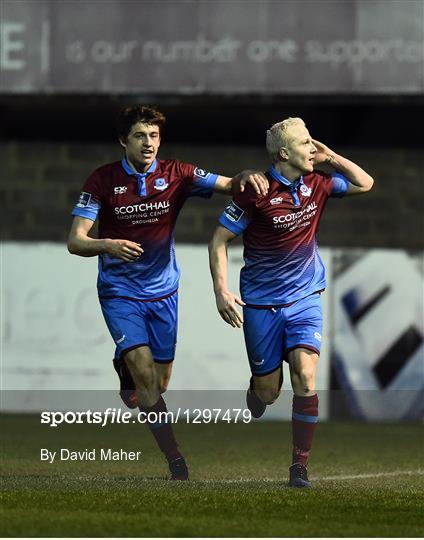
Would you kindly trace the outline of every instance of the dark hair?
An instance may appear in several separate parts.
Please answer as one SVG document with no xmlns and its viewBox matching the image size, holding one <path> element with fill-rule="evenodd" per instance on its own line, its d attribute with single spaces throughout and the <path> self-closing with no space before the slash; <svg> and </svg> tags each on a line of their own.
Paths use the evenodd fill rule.
<svg viewBox="0 0 424 540">
<path fill-rule="evenodd" d="M 132 126 L 138 122 L 142 122 L 151 125 L 157 125 L 160 130 L 165 123 L 166 119 L 164 115 L 160 111 L 153 107 L 141 105 L 134 105 L 123 108 L 120 112 L 117 121 L 118 138 L 125 142 L 131 130 Z"/>
</svg>

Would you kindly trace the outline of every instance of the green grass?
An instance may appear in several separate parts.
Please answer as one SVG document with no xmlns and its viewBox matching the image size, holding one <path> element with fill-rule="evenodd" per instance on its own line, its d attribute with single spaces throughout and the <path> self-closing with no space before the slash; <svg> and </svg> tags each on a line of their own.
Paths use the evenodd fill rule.
<svg viewBox="0 0 424 540">
<path fill-rule="evenodd" d="M 91 425 L 62 426 L 54 429 L 40 424 L 39 416 L 1 415 L 2 444 L 2 502 L 0 516 L 0 536 L 76 537 L 81 536 L 179 536 L 284 537 L 288 536 L 387 537 L 423 536 L 424 530 L 424 514 L 422 510 L 424 495 L 422 462 L 424 445 L 422 424 L 395 424 L 323 423 L 318 427 L 310 467 L 310 475 L 315 490 L 294 490 L 287 487 L 287 470 L 290 458 L 290 424 L 274 422 L 243 424 L 176 425 L 175 429 L 190 466 L 191 482 L 171 483 L 165 480 L 167 468 L 144 425 L 110 425 L 104 428 Z M 139 462 L 57 461 L 50 465 L 40 461 L 40 447 L 55 450 L 61 448 L 82 449 L 97 447 L 143 451 Z M 368 475 L 373 477 L 343 478 L 348 475 Z M 400 474 L 406 471 L 417 471 L 416 475 Z"/>
</svg>

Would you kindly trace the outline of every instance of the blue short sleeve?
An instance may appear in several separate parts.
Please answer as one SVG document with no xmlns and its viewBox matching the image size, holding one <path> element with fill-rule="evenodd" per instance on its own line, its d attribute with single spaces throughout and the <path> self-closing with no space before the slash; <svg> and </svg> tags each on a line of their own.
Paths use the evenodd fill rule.
<svg viewBox="0 0 424 540">
<path fill-rule="evenodd" d="M 244 210 L 237 205 L 233 200 L 226 208 L 220 217 L 219 222 L 221 225 L 237 235 L 241 234 L 247 227 L 250 221 L 246 215 Z"/>
<path fill-rule="evenodd" d="M 77 216 L 89 219 L 95 222 L 99 211 L 101 207 L 99 203 L 95 202 L 92 198 L 91 194 L 86 192 L 82 192 L 77 203 L 74 207 L 72 214 L 73 216 Z"/>
<path fill-rule="evenodd" d="M 331 175 L 332 189 L 330 195 L 332 197 L 343 197 L 347 193 L 349 186 L 349 182 L 347 178 L 343 175 L 339 173 L 334 173 Z"/>
<path fill-rule="evenodd" d="M 191 190 L 188 196 L 197 196 L 205 198 L 210 198 L 213 194 L 218 175 L 204 170 L 200 168 L 196 167 L 193 174 L 193 182 Z"/>
</svg>

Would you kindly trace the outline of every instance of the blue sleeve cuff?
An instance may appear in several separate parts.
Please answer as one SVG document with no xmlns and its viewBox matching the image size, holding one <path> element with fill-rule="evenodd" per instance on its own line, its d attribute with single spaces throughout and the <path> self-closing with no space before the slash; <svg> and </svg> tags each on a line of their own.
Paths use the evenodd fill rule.
<svg viewBox="0 0 424 540">
<path fill-rule="evenodd" d="M 226 228 L 235 234 L 238 235 L 242 234 L 247 227 L 249 223 L 246 219 L 242 219 L 236 223 L 228 218 L 224 211 L 219 218 L 219 222 L 222 226 Z"/>
<path fill-rule="evenodd" d="M 332 182 L 332 186 L 331 197 L 343 197 L 347 193 L 349 186 L 349 182 L 347 178 L 343 175 L 339 173 L 333 173 L 331 176 Z"/>
<path fill-rule="evenodd" d="M 96 221 L 97 216 L 100 209 L 100 205 L 96 203 L 93 202 L 88 205 L 84 207 L 83 207 L 76 205 L 73 210 L 72 213 L 73 216 L 77 216 L 89 219 L 93 221 Z"/>
<path fill-rule="evenodd" d="M 215 186 L 218 176 L 217 174 L 209 173 L 200 169 L 196 168 L 194 172 L 194 181 L 189 196 L 198 196 L 204 198 L 209 198 L 213 195 Z"/>
<path fill-rule="evenodd" d="M 250 221 L 247 217 L 244 209 L 239 206 L 232 200 L 227 206 L 224 211 L 221 215 L 219 219 L 219 223 L 226 228 L 235 234 L 240 235 L 248 226 Z"/>
</svg>

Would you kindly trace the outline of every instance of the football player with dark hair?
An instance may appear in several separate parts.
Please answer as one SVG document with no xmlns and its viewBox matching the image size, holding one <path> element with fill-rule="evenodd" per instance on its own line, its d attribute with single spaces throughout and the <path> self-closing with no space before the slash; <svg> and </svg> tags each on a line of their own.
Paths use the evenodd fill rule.
<svg viewBox="0 0 424 540">
<path fill-rule="evenodd" d="M 174 245 L 174 229 L 179 212 L 188 198 L 193 196 L 210 197 L 213 192 L 236 195 L 248 182 L 257 194 L 266 194 L 268 182 L 263 175 L 246 172 L 231 178 L 211 173 L 193 165 L 174 160 L 157 160 L 165 116 L 155 108 L 139 105 L 122 109 L 118 119 L 118 137 L 125 154 L 122 160 L 102 166 L 94 171 L 86 181 L 78 202 L 72 212 L 74 218 L 68 241 L 68 248 L 71 253 L 86 257 L 99 256 L 98 293 L 102 311 L 107 325 L 116 345 L 114 364 L 121 381 L 121 397 L 128 406 L 146 412 L 165 413 L 167 409 L 161 394 L 167 390 L 176 348 L 178 289 L 180 271 L 175 258 Z M 169 464 L 172 479 L 185 481 L 188 477 L 188 470 L 184 459 L 178 449 L 171 424 L 166 422 L 149 423 L 152 433 Z M 89 233 L 98 218 L 98 238 L 91 238 Z"/>
</svg>

